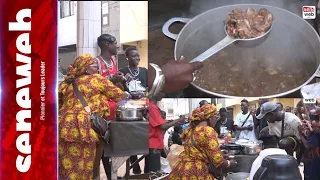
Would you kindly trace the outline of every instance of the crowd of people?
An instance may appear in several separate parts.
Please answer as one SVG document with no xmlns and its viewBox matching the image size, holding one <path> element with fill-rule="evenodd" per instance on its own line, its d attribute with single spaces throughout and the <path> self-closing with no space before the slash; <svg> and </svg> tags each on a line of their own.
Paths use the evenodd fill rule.
<svg viewBox="0 0 320 180">
<path fill-rule="evenodd" d="M 154 69 L 149 65 L 150 72 L 145 68 L 139 66 L 140 58 L 138 50 L 134 47 L 127 48 L 125 52 L 126 58 L 128 62 L 128 66 L 119 70 L 115 58 L 117 54 L 119 46 L 115 37 L 109 34 L 103 34 L 97 38 L 97 43 L 101 51 L 101 55 L 94 57 L 89 54 L 84 54 L 78 57 L 68 68 L 66 77 L 59 85 L 59 178 L 66 179 L 99 179 L 100 160 L 102 160 L 104 168 L 108 178 L 111 179 L 111 169 L 110 158 L 103 153 L 104 142 L 98 134 L 91 127 L 90 114 L 95 113 L 107 120 L 115 120 L 115 109 L 119 101 L 133 97 L 144 97 L 140 94 L 135 92 L 130 92 L 127 82 L 134 81 L 143 87 L 148 91 L 152 88 L 155 75 Z M 166 82 L 162 92 L 169 92 L 186 87 L 192 80 L 192 73 L 202 65 L 198 63 L 189 64 L 183 60 L 178 61 L 170 61 L 161 68 L 165 76 Z M 155 119 L 155 123 L 150 122 L 150 153 L 146 158 L 145 173 L 152 171 L 158 170 L 158 163 L 154 164 L 152 160 L 158 160 L 158 154 L 157 149 L 163 149 L 163 142 L 158 141 L 161 137 L 160 132 L 167 129 L 171 124 L 167 124 L 160 119 Z M 88 105 L 85 108 L 75 92 L 76 86 Z M 138 163 L 134 168 L 134 174 L 140 174 L 141 170 Z M 156 117 L 161 114 L 156 111 L 151 110 L 150 116 Z M 138 159 L 135 155 L 129 158 L 132 164 Z M 152 109 L 152 100 L 149 107 Z M 172 87 L 173 83 L 176 87 Z"/>
</svg>

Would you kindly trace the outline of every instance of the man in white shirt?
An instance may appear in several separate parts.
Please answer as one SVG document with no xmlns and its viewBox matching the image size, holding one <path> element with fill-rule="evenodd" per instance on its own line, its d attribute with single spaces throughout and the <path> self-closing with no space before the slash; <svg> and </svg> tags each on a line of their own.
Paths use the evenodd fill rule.
<svg viewBox="0 0 320 180">
<path fill-rule="evenodd" d="M 279 146 L 281 149 L 285 149 L 286 151 L 289 155 L 293 155 L 293 152 L 300 149 L 301 138 L 300 137 L 298 128 L 301 124 L 301 122 L 299 118 L 295 115 L 293 113 L 280 111 L 277 104 L 273 102 L 267 102 L 261 106 L 261 110 L 259 115 L 257 117 L 258 119 L 262 119 L 262 118 L 266 119 L 268 123 L 269 131 L 270 135 L 274 135 L 278 137 L 280 139 L 279 142 Z M 282 123 L 284 124 L 283 129 L 283 133 L 282 130 Z M 298 154 L 297 158 L 299 162 Z"/>
<path fill-rule="evenodd" d="M 247 139 L 251 141 L 255 141 L 257 140 L 254 132 L 254 121 L 248 106 L 248 101 L 244 99 L 244 100 L 241 101 L 241 108 L 242 112 L 237 115 L 234 124 L 234 129 L 240 131 L 239 139 Z"/>
</svg>

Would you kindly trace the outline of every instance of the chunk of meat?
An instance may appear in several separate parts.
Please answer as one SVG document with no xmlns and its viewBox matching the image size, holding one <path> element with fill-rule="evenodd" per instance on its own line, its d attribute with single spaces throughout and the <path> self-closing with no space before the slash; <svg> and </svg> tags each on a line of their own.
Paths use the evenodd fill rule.
<svg viewBox="0 0 320 180">
<path fill-rule="evenodd" d="M 234 8 L 228 15 L 228 17 L 226 25 L 228 35 L 233 36 L 233 37 L 243 39 L 254 38 L 264 34 L 265 32 L 269 30 L 272 24 L 273 19 L 273 15 L 267 10 L 264 8 L 260 9 L 257 14 L 254 8 L 249 8 L 245 11 L 241 9 L 237 8 Z"/>
</svg>

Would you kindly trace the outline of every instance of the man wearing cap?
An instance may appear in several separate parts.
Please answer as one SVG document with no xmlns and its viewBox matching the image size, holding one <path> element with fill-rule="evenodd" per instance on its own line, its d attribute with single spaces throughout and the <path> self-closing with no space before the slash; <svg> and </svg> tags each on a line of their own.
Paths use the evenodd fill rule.
<svg viewBox="0 0 320 180">
<path fill-rule="evenodd" d="M 299 157 L 299 152 L 301 141 L 301 139 L 299 133 L 299 128 L 298 128 L 301 124 L 299 117 L 298 117 L 292 113 L 288 112 L 284 112 L 280 111 L 279 106 L 277 103 L 271 102 L 266 102 L 268 103 L 264 103 L 261 107 L 260 113 L 257 117 L 257 119 L 261 119 L 264 118 L 268 123 L 269 131 L 270 135 L 274 135 L 278 137 L 279 138 L 279 142 L 278 144 L 280 149 L 285 149 L 288 154 L 293 156 L 293 152 L 297 150 L 297 158 L 299 163 L 301 159 L 301 157 Z"/>
<path fill-rule="evenodd" d="M 220 117 L 217 122 L 214 128 L 215 130 L 218 134 L 220 136 L 224 134 L 226 134 L 229 132 L 224 132 L 225 129 L 221 127 L 226 127 L 226 130 L 231 132 L 231 133 L 233 132 L 233 128 L 234 122 L 232 119 L 227 118 L 227 109 L 225 108 L 220 108 L 219 111 L 219 115 Z"/>
<path fill-rule="evenodd" d="M 258 131 L 259 133 L 263 128 L 268 126 L 267 122 L 263 119 L 260 120 L 260 119 L 255 118 L 256 122 L 255 123 L 255 127 Z M 257 110 L 256 111 L 255 117 L 259 115 L 260 113 L 261 106 L 265 103 L 268 102 L 268 99 L 259 99 L 259 106 Z"/>
</svg>

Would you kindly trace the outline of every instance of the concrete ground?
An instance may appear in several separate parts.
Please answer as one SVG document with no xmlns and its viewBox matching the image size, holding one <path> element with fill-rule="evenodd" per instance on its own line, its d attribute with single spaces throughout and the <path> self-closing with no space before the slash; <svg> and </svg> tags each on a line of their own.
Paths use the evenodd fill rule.
<svg viewBox="0 0 320 180">
<path fill-rule="evenodd" d="M 106 176 L 102 162 L 101 160 L 100 165 L 100 180 L 107 180 L 107 176 Z M 125 175 L 126 167 L 126 163 L 124 163 L 118 170 L 118 176 L 123 176 Z M 144 159 L 139 163 L 140 165 L 140 167 L 143 172 L 144 168 Z M 133 175 L 132 169 L 131 168 L 130 174 Z M 142 156 L 138 156 L 139 159 Z"/>
</svg>

